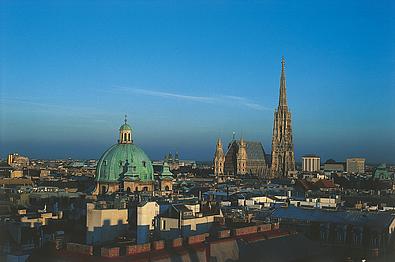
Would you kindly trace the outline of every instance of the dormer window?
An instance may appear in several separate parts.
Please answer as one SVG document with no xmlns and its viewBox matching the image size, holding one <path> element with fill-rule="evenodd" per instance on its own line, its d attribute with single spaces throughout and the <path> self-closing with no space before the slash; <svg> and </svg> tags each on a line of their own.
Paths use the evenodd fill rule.
<svg viewBox="0 0 395 262">
<path fill-rule="evenodd" d="M 146 167 L 146 161 L 142 161 L 143 166 Z"/>
</svg>

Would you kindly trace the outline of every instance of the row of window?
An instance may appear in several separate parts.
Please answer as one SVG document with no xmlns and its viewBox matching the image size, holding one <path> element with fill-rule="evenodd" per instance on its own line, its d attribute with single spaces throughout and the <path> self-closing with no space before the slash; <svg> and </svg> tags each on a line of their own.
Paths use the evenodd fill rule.
<svg viewBox="0 0 395 262">
<path fill-rule="evenodd" d="M 123 166 L 124 164 L 124 163 L 121 159 L 119 162 L 119 166 Z M 144 167 L 146 167 L 146 161 L 142 161 L 143 168 Z M 107 160 L 104 160 L 103 163 L 106 167 L 107 164 Z M 133 166 L 134 170 L 136 167 L 137 166 Z M 125 165 L 127 161 L 128 162 L 126 159 L 125 163 Z"/>
<path fill-rule="evenodd" d="M 123 133 L 123 141 L 129 141 L 130 143 L 131 139 L 131 133 Z"/>
</svg>

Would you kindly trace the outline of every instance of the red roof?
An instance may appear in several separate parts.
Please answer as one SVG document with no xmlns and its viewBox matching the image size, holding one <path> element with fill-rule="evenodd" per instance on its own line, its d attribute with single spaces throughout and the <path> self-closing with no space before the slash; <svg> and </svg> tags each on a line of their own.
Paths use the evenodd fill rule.
<svg viewBox="0 0 395 262">
<path fill-rule="evenodd" d="M 336 188 L 336 186 L 332 180 L 321 179 L 317 181 L 314 185 L 315 187 L 320 188 Z"/>
</svg>

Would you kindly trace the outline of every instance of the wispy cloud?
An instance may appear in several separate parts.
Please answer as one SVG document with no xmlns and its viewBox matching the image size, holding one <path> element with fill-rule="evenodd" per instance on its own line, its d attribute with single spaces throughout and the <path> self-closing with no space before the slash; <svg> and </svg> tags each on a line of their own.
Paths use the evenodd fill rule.
<svg viewBox="0 0 395 262">
<path fill-rule="evenodd" d="M 157 91 L 142 89 L 128 89 L 135 93 L 144 95 L 161 97 L 164 98 L 172 98 L 185 100 L 196 101 L 196 102 L 211 103 L 216 102 L 216 99 L 212 97 L 198 96 L 184 95 L 180 94 L 172 93 Z"/>
<path fill-rule="evenodd" d="M 105 119 L 102 118 L 103 115 L 108 115 L 112 116 L 114 115 L 102 110 L 97 108 L 64 103 L 65 104 L 59 104 L 42 102 L 35 99 L 28 99 L 16 97 L 8 97 L 6 98 L 0 98 L 0 109 L 2 106 L 4 111 L 15 110 L 19 108 L 21 110 L 29 110 L 29 112 L 35 112 L 53 115 L 59 115 L 59 117 L 63 117 L 67 116 L 75 118 L 84 119 L 90 120 L 96 122 L 105 122 Z"/>
<path fill-rule="evenodd" d="M 270 109 L 252 101 L 249 99 L 244 97 L 227 95 L 202 96 L 187 95 L 183 94 L 166 92 L 159 91 L 146 89 L 127 87 L 123 86 L 119 87 L 115 87 L 113 91 L 118 92 L 116 91 L 123 92 L 129 92 L 141 95 L 158 97 L 172 99 L 176 99 L 195 102 L 220 105 L 233 106 L 245 107 L 254 110 L 262 111 L 265 110 L 270 110 Z"/>
</svg>

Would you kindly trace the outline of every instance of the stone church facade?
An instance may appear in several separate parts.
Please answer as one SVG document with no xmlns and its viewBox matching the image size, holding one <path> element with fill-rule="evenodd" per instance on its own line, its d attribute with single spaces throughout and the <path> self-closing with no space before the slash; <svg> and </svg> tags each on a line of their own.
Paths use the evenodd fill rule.
<svg viewBox="0 0 395 262">
<path fill-rule="evenodd" d="M 265 152 L 261 143 L 256 141 L 246 141 L 242 139 L 238 140 L 232 140 L 229 144 L 225 155 L 223 150 L 221 140 L 218 138 L 216 150 L 214 157 L 214 174 L 218 177 L 218 181 L 223 181 L 224 177 L 238 175 L 247 175 L 264 176 L 267 174 L 268 170 L 267 162 L 265 156 Z"/>
</svg>

